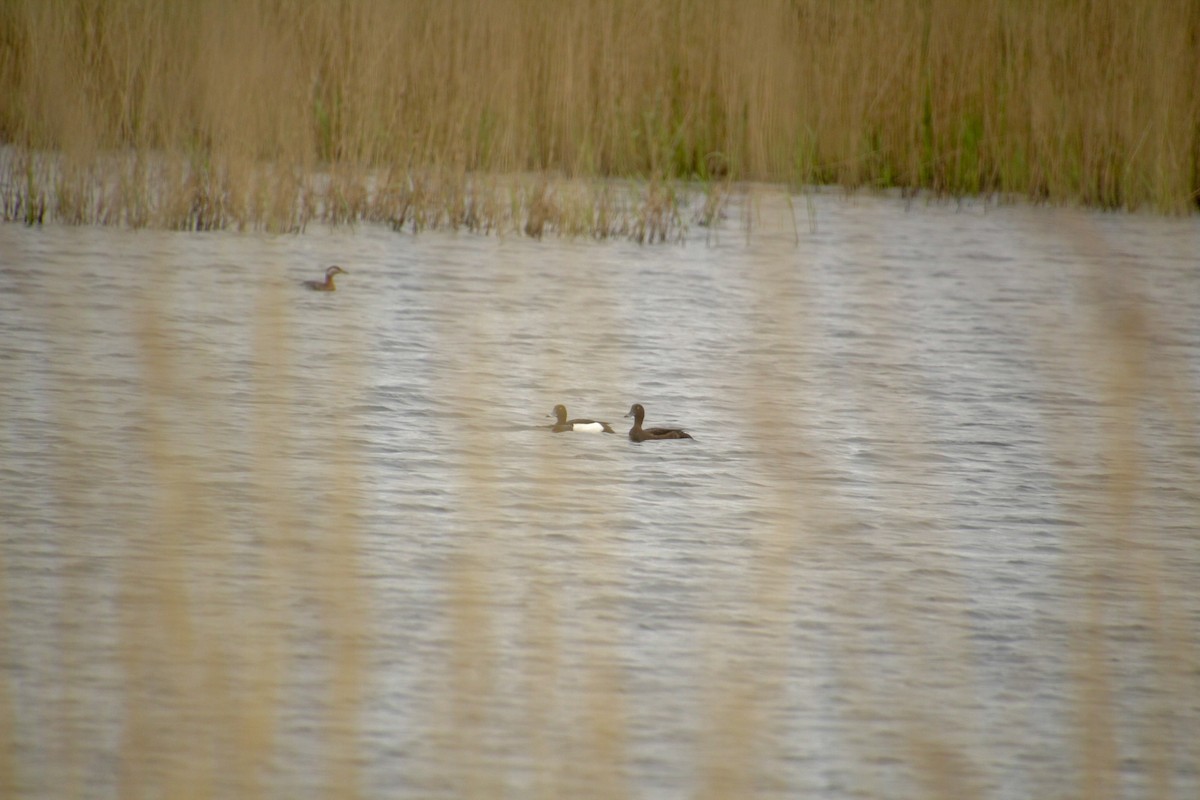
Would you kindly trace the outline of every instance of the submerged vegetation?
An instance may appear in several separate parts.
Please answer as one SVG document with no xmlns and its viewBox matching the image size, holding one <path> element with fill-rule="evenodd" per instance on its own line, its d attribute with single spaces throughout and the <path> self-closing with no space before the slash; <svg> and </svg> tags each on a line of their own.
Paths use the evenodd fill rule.
<svg viewBox="0 0 1200 800">
<path fill-rule="evenodd" d="M 399 224 L 448 224 L 621 233 L 644 227 L 643 192 L 613 219 L 612 196 L 593 184 L 583 220 L 577 208 L 539 207 L 533 188 L 498 196 L 479 175 L 534 175 L 533 187 L 545 180 L 629 178 L 672 183 L 752 181 L 926 190 L 939 195 L 991 194 L 1118 208 L 1147 207 L 1178 214 L 1195 208 L 1200 184 L 1200 7 L 1194 3 L 913 0 L 889 3 L 776 0 L 747 7 L 731 0 L 543 4 L 517 1 L 339 0 L 295 4 L 266 0 L 14 0 L 0 8 L 0 139 L 10 150 L 1 167 L 6 218 L 203 228 L 246 224 L 292 230 L 308 220 L 383 217 Z M 318 198 L 310 181 L 317 172 L 330 177 Z"/>
</svg>

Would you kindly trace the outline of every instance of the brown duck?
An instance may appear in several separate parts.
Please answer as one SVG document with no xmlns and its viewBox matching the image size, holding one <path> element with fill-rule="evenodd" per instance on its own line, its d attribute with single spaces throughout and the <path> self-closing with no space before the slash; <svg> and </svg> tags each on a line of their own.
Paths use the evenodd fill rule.
<svg viewBox="0 0 1200 800">
<path fill-rule="evenodd" d="M 636 442 L 652 440 L 679 439 L 692 439 L 693 437 L 684 430 L 677 428 L 666 428 L 662 427 L 646 428 L 642 427 L 645 412 L 643 406 L 635 403 L 624 417 L 634 417 L 634 423 L 629 432 L 629 438 Z"/>
<path fill-rule="evenodd" d="M 315 291 L 325 291 L 329 292 L 336 291 L 336 287 L 334 281 L 334 276 L 338 274 L 350 274 L 340 266 L 334 265 L 326 269 L 324 281 L 312 280 L 304 281 L 303 285 Z"/>
</svg>

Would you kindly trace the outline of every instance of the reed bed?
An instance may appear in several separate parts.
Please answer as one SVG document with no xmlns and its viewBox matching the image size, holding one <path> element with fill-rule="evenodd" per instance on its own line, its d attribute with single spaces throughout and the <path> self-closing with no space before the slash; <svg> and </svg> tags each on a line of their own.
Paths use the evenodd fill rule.
<svg viewBox="0 0 1200 800">
<path fill-rule="evenodd" d="M 773 0 L 748 7 L 730 0 L 541 4 L 527 0 L 248 2 L 183 0 L 14 0 L 0 8 L 0 141 L 9 147 L 0 169 L 4 218 L 191 228 L 240 227 L 297 230 L 314 218 L 337 223 L 383 217 L 400 226 L 438 224 L 490 230 L 633 236 L 652 226 L 652 191 L 636 194 L 613 219 L 611 191 L 594 183 L 581 204 L 539 206 L 537 190 L 497 197 L 478 188 L 492 176 L 535 175 L 538 182 L 627 178 L 678 186 L 744 181 L 926 190 L 937 195 L 981 194 L 1179 213 L 1195 210 L 1200 180 L 1200 6 L 1185 0 L 1147 4 L 1105 0 L 1083 4 L 1035 0 L 914 0 L 883 3 Z M 318 173 L 331 176 L 324 196 L 311 185 Z"/>
</svg>

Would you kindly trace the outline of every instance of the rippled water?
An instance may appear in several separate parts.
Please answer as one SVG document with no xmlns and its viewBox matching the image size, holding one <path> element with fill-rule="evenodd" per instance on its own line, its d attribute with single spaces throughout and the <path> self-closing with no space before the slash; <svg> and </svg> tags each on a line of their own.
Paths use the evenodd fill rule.
<svg viewBox="0 0 1200 800">
<path fill-rule="evenodd" d="M 10 788 L 23 795 L 104 797 L 195 788 L 223 796 L 643 796 L 916 797 L 1195 796 L 1200 787 L 1200 419 L 1200 228 L 1195 221 L 976 204 L 911 206 L 892 198 L 758 198 L 716 230 L 696 228 L 682 246 L 399 234 L 371 226 L 291 237 L 0 226 L 0 506 L 4 526 L 0 585 L 0 724 L 10 717 Z M 647 406 L 647 425 L 684 425 L 696 440 L 630 443 L 623 415 L 634 401 Z M 621 435 L 550 434 L 554 404 L 614 424 Z M 333 262 L 349 270 L 331 295 L 299 288 Z"/>
</svg>

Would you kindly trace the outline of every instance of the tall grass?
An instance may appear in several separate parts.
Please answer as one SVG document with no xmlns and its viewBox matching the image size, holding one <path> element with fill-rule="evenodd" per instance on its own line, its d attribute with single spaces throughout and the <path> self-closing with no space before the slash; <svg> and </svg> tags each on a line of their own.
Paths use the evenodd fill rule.
<svg viewBox="0 0 1200 800">
<path fill-rule="evenodd" d="M 1064 2 L 1052 0 L 913 0 L 882 3 L 769 0 L 750 6 L 730 0 L 537 3 L 530 0 L 323 0 L 297 4 L 266 0 L 13 0 L 0 7 L 0 140 L 14 147 L 0 170 L 6 216 L 34 221 L 49 211 L 68 221 L 202 227 L 254 224 L 296 228 L 315 215 L 343 222 L 373 208 L 386 215 L 388 188 L 433 176 L 444 186 L 466 186 L 465 175 L 491 174 L 757 181 L 925 189 L 941 194 L 1015 194 L 1054 201 L 1181 212 L 1194 208 L 1200 187 L 1200 8 L 1189 0 Z M 363 200 L 357 212 L 306 181 L 320 169 Z M 431 210 L 446 201 L 441 194 L 422 198 Z M 518 203 L 517 229 L 523 229 L 528 206 Z M 381 186 L 367 177 L 380 169 L 389 177 Z M 512 205 L 503 199 L 485 206 L 496 212 Z M 53 153 L 52 168 L 37 156 Z"/>
</svg>

